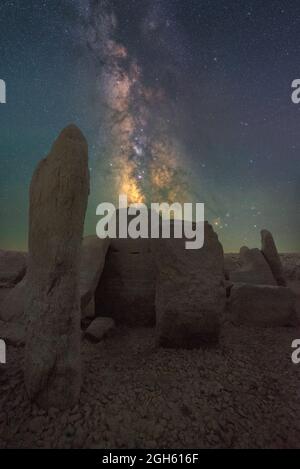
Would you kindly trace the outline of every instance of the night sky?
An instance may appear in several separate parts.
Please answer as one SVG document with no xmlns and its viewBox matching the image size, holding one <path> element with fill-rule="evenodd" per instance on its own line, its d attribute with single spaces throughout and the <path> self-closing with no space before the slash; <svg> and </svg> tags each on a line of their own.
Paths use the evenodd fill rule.
<svg viewBox="0 0 300 469">
<path fill-rule="evenodd" d="M 76 123 L 88 138 L 90 153 L 91 191 L 85 233 L 95 234 L 97 205 L 103 201 L 115 201 L 119 193 L 126 192 L 131 202 L 205 202 L 206 218 L 212 222 L 226 251 L 237 251 L 244 243 L 250 247 L 260 246 L 260 228 L 271 229 L 281 252 L 300 251 L 300 106 L 291 102 L 291 82 L 300 76 L 300 4 L 298 0 L 277 1 L 167 0 L 0 0 L 0 78 L 5 80 L 7 88 L 7 104 L 0 104 L 0 214 L 1 218 L 0 249 L 27 249 L 28 188 L 33 171 L 38 161 L 47 154 L 58 133 L 69 123 Z"/>
</svg>

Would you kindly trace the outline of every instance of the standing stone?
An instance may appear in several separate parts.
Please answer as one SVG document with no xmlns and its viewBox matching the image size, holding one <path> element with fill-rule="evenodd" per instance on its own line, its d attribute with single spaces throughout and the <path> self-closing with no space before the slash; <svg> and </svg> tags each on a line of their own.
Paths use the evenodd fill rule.
<svg viewBox="0 0 300 469">
<path fill-rule="evenodd" d="M 156 263 L 158 270 L 155 305 L 156 309 L 156 336 L 158 345 L 175 348 L 196 348 L 218 342 L 220 323 L 220 317 L 224 309 L 226 300 L 225 289 L 223 285 L 224 275 L 224 268 L 223 249 L 211 225 L 205 222 L 204 246 L 197 250 L 186 250 L 185 245 L 185 239 L 159 239 L 153 241 Z"/>
<path fill-rule="evenodd" d="M 62 408 L 73 406 L 79 397 L 81 384 L 80 315 L 79 270 L 82 236 L 89 189 L 88 152 L 87 143 L 79 129 L 72 125 L 64 129 L 54 144 L 48 156 L 40 162 L 32 178 L 30 190 L 29 235 L 29 257 L 27 277 L 27 291 L 25 305 L 25 316 L 28 320 L 25 357 L 25 384 L 29 397 L 45 408 L 53 407 Z"/>
<path fill-rule="evenodd" d="M 230 274 L 230 280 L 235 283 L 244 283 L 258 285 L 277 285 L 271 270 L 266 260 L 260 250 L 256 248 L 250 249 L 244 246 L 240 250 L 240 257 L 241 267 Z"/>
<path fill-rule="evenodd" d="M 277 249 L 272 234 L 267 230 L 261 230 L 261 238 L 262 248 L 261 250 L 265 258 L 268 263 L 276 281 L 279 286 L 286 286 L 286 281 L 284 276 L 283 269 Z"/>
</svg>

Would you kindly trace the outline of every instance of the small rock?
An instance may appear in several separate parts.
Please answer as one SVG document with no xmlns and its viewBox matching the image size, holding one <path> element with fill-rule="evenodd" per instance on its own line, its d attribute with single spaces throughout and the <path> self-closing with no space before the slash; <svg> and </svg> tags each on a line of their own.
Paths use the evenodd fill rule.
<svg viewBox="0 0 300 469">
<path fill-rule="evenodd" d="M 98 342 L 106 336 L 115 328 L 115 324 L 113 319 L 111 318 L 103 317 L 99 317 L 94 320 L 90 325 L 87 330 L 86 329 L 85 336 L 92 342 Z"/>
</svg>

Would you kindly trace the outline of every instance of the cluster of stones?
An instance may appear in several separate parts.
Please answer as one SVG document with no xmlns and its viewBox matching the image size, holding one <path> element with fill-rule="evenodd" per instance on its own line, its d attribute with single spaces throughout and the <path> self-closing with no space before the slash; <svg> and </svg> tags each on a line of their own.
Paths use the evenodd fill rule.
<svg viewBox="0 0 300 469">
<path fill-rule="evenodd" d="M 296 295 L 293 290 L 288 287 L 284 276 L 283 269 L 272 234 L 266 230 L 261 230 L 261 250 L 256 248 L 250 249 L 246 247 L 241 247 L 239 255 L 239 261 L 240 267 L 230 272 L 225 272 L 228 283 L 228 294 L 229 298 L 228 305 L 231 320 L 237 324 L 245 324 L 264 327 L 289 326 L 296 326 L 299 322 L 298 312 L 296 308 Z"/>
<path fill-rule="evenodd" d="M 181 348 L 197 348 L 218 343 L 221 324 L 225 314 L 235 323 L 265 326 L 279 326 L 294 325 L 297 320 L 294 294 L 286 285 L 281 262 L 271 233 L 262 230 L 262 250 L 243 247 L 240 252 L 240 267 L 230 272 L 225 269 L 223 249 L 211 225 L 205 223 L 204 247 L 199 250 L 185 250 L 185 239 L 100 240 L 96 236 L 82 237 L 89 190 L 88 151 L 87 142 L 78 128 L 69 125 L 59 136 L 47 157 L 40 162 L 33 176 L 30 189 L 29 254 L 0 252 L 0 302 L 0 337 L 15 344 L 25 344 L 25 384 L 29 397 L 43 407 L 71 407 L 78 401 L 81 385 L 81 337 L 97 342 L 114 330 L 114 322 L 134 326 L 156 326 L 156 343 L 162 347 Z"/>
</svg>

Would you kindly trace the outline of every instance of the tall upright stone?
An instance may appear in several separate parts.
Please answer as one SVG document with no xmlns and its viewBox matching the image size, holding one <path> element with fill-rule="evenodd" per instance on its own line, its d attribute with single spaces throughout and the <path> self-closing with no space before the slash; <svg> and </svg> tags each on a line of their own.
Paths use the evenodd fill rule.
<svg viewBox="0 0 300 469">
<path fill-rule="evenodd" d="M 40 162 L 33 175 L 30 190 L 29 237 L 29 255 L 27 277 L 27 291 L 25 303 L 25 316 L 28 322 L 27 329 L 25 360 L 25 384 L 29 397 L 45 408 L 53 407 L 64 408 L 75 404 L 79 396 L 81 383 L 80 315 L 79 272 L 81 245 L 84 221 L 89 191 L 88 151 L 87 142 L 78 128 L 72 125 L 62 131 L 47 157 Z"/>
<path fill-rule="evenodd" d="M 269 265 L 274 277 L 276 281 L 279 286 L 286 286 L 286 282 L 284 274 L 283 269 L 274 239 L 271 233 L 267 230 L 261 230 L 261 243 L 262 245 L 261 250 L 265 258 Z"/>
<path fill-rule="evenodd" d="M 219 335 L 221 316 L 225 307 L 226 295 L 224 285 L 224 267 L 223 248 L 211 225 L 205 222 L 204 231 L 204 246 L 197 250 L 186 250 L 185 245 L 185 239 L 161 239 L 153 240 L 153 247 L 158 273 L 156 285 L 156 296 L 155 300 L 156 312 L 156 339 L 158 345 L 173 348 L 197 348 L 213 344 L 218 341 Z"/>
</svg>

